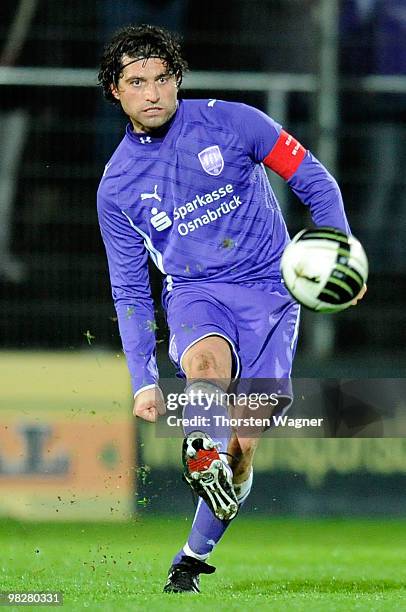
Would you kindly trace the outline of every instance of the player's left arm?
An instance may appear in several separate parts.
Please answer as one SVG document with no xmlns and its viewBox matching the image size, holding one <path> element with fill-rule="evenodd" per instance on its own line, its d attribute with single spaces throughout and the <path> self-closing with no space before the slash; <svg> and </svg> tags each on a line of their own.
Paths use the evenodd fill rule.
<svg viewBox="0 0 406 612">
<path fill-rule="evenodd" d="M 352 233 L 345 213 L 341 192 L 337 182 L 320 161 L 293 136 L 287 132 L 275 121 L 260 111 L 252 108 L 243 106 L 241 110 L 245 117 L 242 128 L 251 156 L 256 163 L 262 163 L 283 178 L 298 197 L 309 209 L 315 225 L 336 227 L 348 234 Z M 366 291 L 366 285 L 354 301 L 354 305 L 363 297 Z"/>
<path fill-rule="evenodd" d="M 339 228 L 349 235 L 351 231 L 346 216 L 341 192 L 337 182 L 324 166 L 307 150 L 299 142 L 296 138 L 285 131 L 281 130 L 275 145 L 263 161 L 265 165 L 273 170 L 287 181 L 294 192 L 304 204 L 309 206 L 314 223 L 319 226 L 329 226 Z M 367 290 L 366 283 L 352 303 L 355 306 L 364 296 Z"/>
<path fill-rule="evenodd" d="M 286 181 L 292 190 L 304 204 L 308 206 L 315 225 L 336 227 L 348 234 L 351 232 L 346 216 L 341 192 L 337 182 L 320 161 L 293 136 L 281 129 L 277 140 L 272 148 L 263 160 L 264 164 L 274 171 Z"/>
<path fill-rule="evenodd" d="M 318 226 L 332 226 L 350 234 L 350 229 L 346 216 L 340 189 L 335 179 L 314 155 L 308 150 L 292 135 L 283 129 L 281 125 L 262 112 L 252 107 L 240 104 L 237 110 L 232 109 L 238 116 L 240 132 L 243 136 L 248 154 L 255 163 L 262 163 L 284 179 L 293 191 L 304 204 L 309 207 L 313 221 Z"/>
<path fill-rule="evenodd" d="M 319 226 L 329 226 L 339 228 L 349 235 L 351 231 L 346 216 L 341 192 L 337 182 L 324 166 L 307 150 L 303 147 L 297 139 L 282 129 L 273 148 L 263 161 L 265 165 L 284 178 L 303 203 L 309 206 L 314 223 Z M 360 292 L 351 304 L 356 305 L 364 296 L 367 290 L 365 283 Z"/>
</svg>

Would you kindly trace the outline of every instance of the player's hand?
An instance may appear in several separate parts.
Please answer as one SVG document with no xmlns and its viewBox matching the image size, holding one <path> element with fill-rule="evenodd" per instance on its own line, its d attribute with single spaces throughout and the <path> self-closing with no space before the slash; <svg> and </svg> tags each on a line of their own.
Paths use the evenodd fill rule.
<svg viewBox="0 0 406 612">
<path fill-rule="evenodd" d="M 365 284 L 364 283 L 363 287 L 357 296 L 352 303 L 352 305 L 356 305 L 358 301 L 360 301 L 364 296 L 367 291 L 367 285 Z"/>
<path fill-rule="evenodd" d="M 133 415 L 150 422 L 156 422 L 159 415 L 165 414 L 166 409 L 163 394 L 159 387 L 154 387 L 156 388 L 147 389 L 136 396 L 134 402 Z"/>
</svg>

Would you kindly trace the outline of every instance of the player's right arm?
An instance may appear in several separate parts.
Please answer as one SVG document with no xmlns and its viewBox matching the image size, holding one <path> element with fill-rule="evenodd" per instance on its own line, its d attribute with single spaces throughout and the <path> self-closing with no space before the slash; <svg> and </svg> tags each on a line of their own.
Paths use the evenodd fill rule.
<svg viewBox="0 0 406 612">
<path fill-rule="evenodd" d="M 97 205 L 100 228 L 106 251 L 113 297 L 118 319 L 120 335 L 130 374 L 134 397 L 134 414 L 148 420 L 154 420 L 151 416 L 161 412 L 158 387 L 158 373 L 156 364 L 155 349 L 156 344 L 155 336 L 154 308 L 150 289 L 147 260 L 148 255 L 141 236 L 131 226 L 128 219 L 120 209 L 116 201 L 113 193 L 109 193 L 109 181 L 104 180 L 100 185 L 97 196 Z"/>
</svg>

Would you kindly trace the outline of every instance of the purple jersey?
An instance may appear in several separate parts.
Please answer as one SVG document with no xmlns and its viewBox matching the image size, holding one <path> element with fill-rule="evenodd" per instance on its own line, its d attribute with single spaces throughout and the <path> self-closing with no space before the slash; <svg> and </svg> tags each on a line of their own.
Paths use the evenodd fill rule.
<svg viewBox="0 0 406 612">
<path fill-rule="evenodd" d="M 266 281 L 280 281 L 280 258 L 289 238 L 280 208 L 264 170 L 264 163 L 286 179 L 294 192 L 309 207 L 315 225 L 330 225 L 349 232 L 340 192 L 336 182 L 323 166 L 276 122 L 261 112 L 247 105 L 213 100 L 181 100 L 176 113 L 164 134 L 139 134 L 128 127 L 125 136 L 107 165 L 98 190 L 98 211 L 101 230 L 107 253 L 112 289 L 123 345 L 135 392 L 155 384 L 158 377 L 155 359 L 154 313 L 149 284 L 147 264 L 148 254 L 166 278 L 165 291 L 200 281 L 243 284 Z"/>
</svg>

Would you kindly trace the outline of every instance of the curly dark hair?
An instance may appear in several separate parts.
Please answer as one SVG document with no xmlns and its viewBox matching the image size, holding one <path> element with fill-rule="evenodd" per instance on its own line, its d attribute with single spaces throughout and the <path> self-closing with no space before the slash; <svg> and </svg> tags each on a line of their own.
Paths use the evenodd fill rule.
<svg viewBox="0 0 406 612">
<path fill-rule="evenodd" d="M 104 97 L 109 101 L 115 104 L 120 103 L 111 93 L 111 84 L 116 86 L 124 67 L 122 61 L 123 55 L 136 59 L 146 59 L 154 56 L 162 59 L 169 73 L 175 76 L 178 88 L 181 84 L 183 76 L 188 67 L 181 53 L 181 48 L 178 36 L 161 27 L 143 24 L 138 26 L 130 25 L 120 29 L 114 35 L 110 42 L 106 45 L 101 59 L 98 80 L 103 89 Z"/>
</svg>

